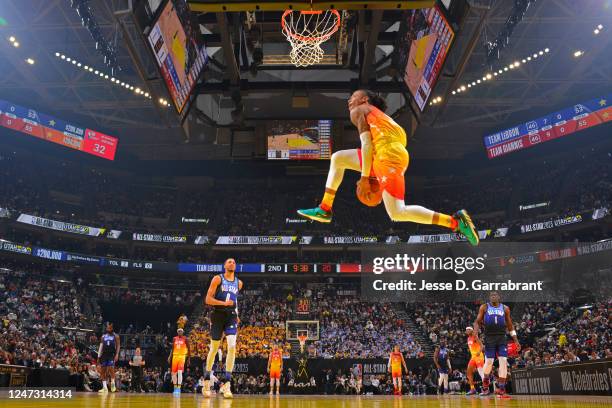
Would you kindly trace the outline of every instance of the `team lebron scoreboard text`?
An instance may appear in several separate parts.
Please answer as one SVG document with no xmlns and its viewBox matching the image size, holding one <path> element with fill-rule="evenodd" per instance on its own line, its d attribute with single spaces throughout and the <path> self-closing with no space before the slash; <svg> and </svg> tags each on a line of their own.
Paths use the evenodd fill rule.
<svg viewBox="0 0 612 408">
<path fill-rule="evenodd" d="M 0 99 L 0 126 L 44 140 L 106 159 L 114 160 L 118 142 L 117 138 L 102 133 L 97 131 L 79 126 L 37 111 L 33 109 L 23 107 Z"/>
<path fill-rule="evenodd" d="M 573 106 L 498 132 L 484 137 L 484 142 L 487 152 L 488 158 L 491 159 L 545 142 L 572 134 L 580 131 L 612 120 L 612 93 Z"/>
</svg>

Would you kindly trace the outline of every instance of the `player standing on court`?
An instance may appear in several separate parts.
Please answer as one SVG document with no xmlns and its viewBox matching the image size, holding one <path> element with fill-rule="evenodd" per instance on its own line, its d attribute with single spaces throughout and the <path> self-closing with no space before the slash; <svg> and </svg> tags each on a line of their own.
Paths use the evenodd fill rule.
<svg viewBox="0 0 612 408">
<path fill-rule="evenodd" d="M 409 164 L 409 156 L 406 148 L 407 138 L 404 129 L 384 113 L 386 102 L 380 97 L 366 90 L 358 90 L 353 93 L 348 102 L 351 121 L 359 130 L 361 142 L 361 149 L 353 149 L 338 151 L 332 155 L 324 196 L 320 206 L 310 209 L 302 209 L 297 211 L 300 216 L 319 222 L 328 223 L 332 221 L 332 208 L 336 192 L 342 181 L 345 169 L 361 172 L 361 177 L 357 187 L 367 195 L 373 194 L 371 189 L 372 177 L 376 178 L 382 190 L 382 201 L 391 220 L 424 224 L 435 224 L 462 234 L 473 245 L 478 245 L 479 239 L 478 234 L 470 217 L 466 210 L 459 210 L 452 216 L 432 211 L 421 206 L 405 204 L 405 185 L 404 174 Z"/>
<path fill-rule="evenodd" d="M 452 369 L 450 359 L 449 351 L 446 345 L 446 341 L 441 338 L 440 345 L 436 347 L 433 358 L 434 362 L 438 371 L 438 389 L 440 394 L 449 393 L 449 373 Z"/>
<path fill-rule="evenodd" d="M 173 339 L 173 345 L 168 359 L 168 363 L 171 364 L 171 375 L 174 388 L 173 394 L 176 396 L 180 396 L 184 369 L 186 360 L 189 366 L 190 349 L 188 340 L 184 335 L 184 329 L 180 327 L 177 330 L 177 335 Z"/>
<path fill-rule="evenodd" d="M 484 367 L 483 388 L 481 396 L 485 396 L 489 395 L 490 374 L 492 370 L 495 357 L 497 357 L 499 363 L 498 378 L 496 393 L 500 398 L 510 398 L 506 393 L 505 386 L 508 371 L 507 362 L 508 352 L 506 338 L 506 329 L 510 334 L 519 352 L 520 346 L 516 332 L 514 329 L 509 307 L 500 302 L 500 296 L 498 292 L 494 291 L 490 293 L 490 302 L 480 306 L 477 318 L 474 324 L 474 332 L 476 336 L 479 331 L 479 327 L 484 324 L 485 344 L 485 360 Z"/>
<path fill-rule="evenodd" d="M 231 387 L 231 376 L 234 366 L 236 350 L 236 343 L 237 327 L 239 322 L 238 313 L 238 292 L 243 288 L 243 282 L 235 276 L 236 263 L 233 258 L 228 258 L 224 264 L 225 273 L 216 275 L 211 282 L 205 300 L 205 304 L 213 306 L 213 310 L 211 314 L 211 341 L 206 361 L 204 386 L 202 391 L 205 397 L 210 397 L 210 376 L 223 333 L 226 336 L 227 346 L 225 381 L 220 390 L 226 398 L 232 398 Z"/>
<path fill-rule="evenodd" d="M 467 327 L 466 330 L 468 348 L 471 355 L 471 358 L 468 364 L 467 371 L 467 376 L 470 386 L 470 390 L 466 395 L 473 395 L 477 394 L 474 381 L 474 370 L 477 370 L 481 378 L 484 378 L 484 361 L 483 346 L 477 335 L 475 335 L 472 327 Z"/>
<path fill-rule="evenodd" d="M 113 324 L 109 322 L 106 327 L 106 331 L 102 336 L 98 351 L 98 365 L 100 368 L 100 374 L 102 381 L 102 387 L 99 391 L 99 393 L 104 393 L 108 392 L 107 386 L 107 382 L 110 382 L 111 392 L 116 392 L 115 377 L 115 365 L 118 360 L 120 348 L 120 339 L 113 329 Z"/>
<path fill-rule="evenodd" d="M 394 395 L 401 395 L 402 389 L 402 365 L 406 373 L 408 370 L 404 358 L 402 354 L 398 345 L 395 345 L 393 350 L 390 354 L 388 365 L 388 370 L 392 376 L 392 380 L 394 388 Z"/>
<path fill-rule="evenodd" d="M 272 351 L 270 353 L 268 361 L 267 370 L 270 376 L 270 390 L 269 394 L 273 395 L 274 385 L 276 382 L 276 395 L 279 395 L 280 385 L 280 379 L 282 371 L 283 365 L 283 360 L 282 353 L 279 349 L 277 343 L 274 343 Z"/>
</svg>

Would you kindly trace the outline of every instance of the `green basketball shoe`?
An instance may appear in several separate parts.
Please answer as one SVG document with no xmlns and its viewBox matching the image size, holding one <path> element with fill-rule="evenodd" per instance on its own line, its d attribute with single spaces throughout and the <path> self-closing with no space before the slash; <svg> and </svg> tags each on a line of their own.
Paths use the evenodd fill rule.
<svg viewBox="0 0 612 408">
<path fill-rule="evenodd" d="M 332 211 L 328 212 L 324 210 L 319 207 L 308 209 L 303 209 L 297 210 L 298 214 L 303 217 L 311 220 L 323 223 L 330 223 L 332 219 Z"/>
<path fill-rule="evenodd" d="M 470 216 L 465 209 L 463 209 L 456 212 L 452 217 L 457 220 L 458 226 L 456 231 L 460 232 L 463 236 L 464 235 L 471 245 L 476 246 L 479 244 L 479 238 L 478 233 L 475 228 L 474 224 Z"/>
</svg>

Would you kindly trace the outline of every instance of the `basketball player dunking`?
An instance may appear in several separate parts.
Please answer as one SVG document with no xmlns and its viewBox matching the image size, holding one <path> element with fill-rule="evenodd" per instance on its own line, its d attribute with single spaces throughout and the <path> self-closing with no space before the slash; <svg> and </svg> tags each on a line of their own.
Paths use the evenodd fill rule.
<svg viewBox="0 0 612 408">
<path fill-rule="evenodd" d="M 239 323 L 238 312 L 238 294 L 244 283 L 235 276 L 236 264 L 234 258 L 228 258 L 224 264 L 225 272 L 214 277 L 211 281 L 204 304 L 214 306 L 211 315 L 211 341 L 206 362 L 204 386 L 202 390 L 205 397 L 210 397 L 210 376 L 223 333 L 226 335 L 227 347 L 225 381 L 220 390 L 226 398 L 232 398 L 231 387 L 231 376 L 235 361 L 237 327 Z"/>
<path fill-rule="evenodd" d="M 449 351 L 446 345 L 446 341 L 442 338 L 439 346 L 437 346 L 434 352 L 434 363 L 438 371 L 438 390 L 440 394 L 449 393 L 449 373 L 452 368 L 451 365 Z"/>
<path fill-rule="evenodd" d="M 505 386 L 508 369 L 507 368 L 507 359 L 508 355 L 506 337 L 506 329 L 510 334 L 518 351 L 520 347 L 516 332 L 514 329 L 509 307 L 500 302 L 500 296 L 498 292 L 492 291 L 490 295 L 489 303 L 481 305 L 474 326 L 474 332 L 476 336 L 479 331 L 479 327 L 484 323 L 485 345 L 485 356 L 483 386 L 483 390 L 480 396 L 485 396 L 489 395 L 490 374 L 492 370 L 495 357 L 497 357 L 499 364 L 499 376 L 496 393 L 501 398 L 510 398 L 506 393 Z"/>
<path fill-rule="evenodd" d="M 282 371 L 283 365 L 283 360 L 282 353 L 279 348 L 277 343 L 274 343 L 273 348 L 269 356 L 267 369 L 270 376 L 270 389 L 269 394 L 273 395 L 274 385 L 276 382 L 276 395 L 279 395 L 280 385 L 280 379 Z"/>
<path fill-rule="evenodd" d="M 392 380 L 394 388 L 394 395 L 401 395 L 402 389 L 402 366 L 407 373 L 407 367 L 403 356 L 398 345 L 395 345 L 393 350 L 390 354 L 388 365 L 388 370 L 392 376 Z"/>
<path fill-rule="evenodd" d="M 168 363 L 171 364 L 171 375 L 174 388 L 173 394 L 176 396 L 180 396 L 184 368 L 187 359 L 187 365 L 189 365 L 190 349 L 188 340 L 184 335 L 184 328 L 177 328 L 177 335 L 173 339 L 172 349 L 168 358 Z"/>
<path fill-rule="evenodd" d="M 111 392 L 116 392 L 115 377 L 115 366 L 118 360 L 120 348 L 120 340 L 118 335 L 113 331 L 113 324 L 109 322 L 106 327 L 106 331 L 102 336 L 98 351 L 98 364 L 100 368 L 100 376 L 102 380 L 102 387 L 99 391 L 99 393 L 104 393 L 108 392 L 107 383 L 110 382 Z"/>
<path fill-rule="evenodd" d="M 380 97 L 366 90 L 358 90 L 353 93 L 348 102 L 351 121 L 359 130 L 361 142 L 361 149 L 353 149 L 338 151 L 332 155 L 323 200 L 319 206 L 311 209 L 302 209 L 297 211 L 300 216 L 319 222 L 328 223 L 332 221 L 332 208 L 336 192 L 342 181 L 345 169 L 361 172 L 359 187 L 362 191 L 371 191 L 371 177 L 375 177 L 380 185 L 385 208 L 391 220 L 424 224 L 435 224 L 462 234 L 473 245 L 478 245 L 479 237 L 471 218 L 465 210 L 459 210 L 452 216 L 433 211 L 421 206 L 405 204 L 405 185 L 404 174 L 409 164 L 409 156 L 406 148 L 407 138 L 404 129 L 384 113 L 386 102 Z"/>
<path fill-rule="evenodd" d="M 484 378 L 484 363 L 483 346 L 479 338 L 475 335 L 472 327 L 467 327 L 466 329 L 467 343 L 471 358 L 468 364 L 467 371 L 467 378 L 470 385 L 470 390 L 466 395 L 475 395 L 477 394 L 474 381 L 474 370 L 477 370 L 481 378 Z"/>
</svg>

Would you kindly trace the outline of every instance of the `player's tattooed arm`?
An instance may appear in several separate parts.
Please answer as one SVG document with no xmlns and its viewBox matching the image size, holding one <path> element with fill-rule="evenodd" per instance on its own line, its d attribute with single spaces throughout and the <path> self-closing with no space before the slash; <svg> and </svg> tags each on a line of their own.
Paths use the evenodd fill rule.
<svg viewBox="0 0 612 408">
<path fill-rule="evenodd" d="M 369 109 L 367 105 L 361 105 L 351 110 L 350 114 L 352 123 L 357 127 L 360 135 L 362 159 L 362 178 L 367 178 L 369 177 L 372 165 L 372 139 L 370 131 L 370 127 L 367 121 L 367 114 L 369 113 Z"/>
<path fill-rule="evenodd" d="M 433 357 L 434 363 L 437 369 L 439 370 L 441 368 L 438 359 L 439 347 L 436 347 L 434 353 Z"/>
<path fill-rule="evenodd" d="M 518 346 L 518 350 L 520 350 L 520 344 L 518 340 L 516 332 L 514 329 L 509 307 L 505 306 L 504 307 L 504 311 L 507 330 L 508 330 L 513 340 L 517 345 Z"/>
<path fill-rule="evenodd" d="M 119 357 L 120 347 L 120 336 L 116 334 L 115 333 L 116 345 L 116 351 L 114 359 L 114 362 L 117 363 Z"/>
</svg>

